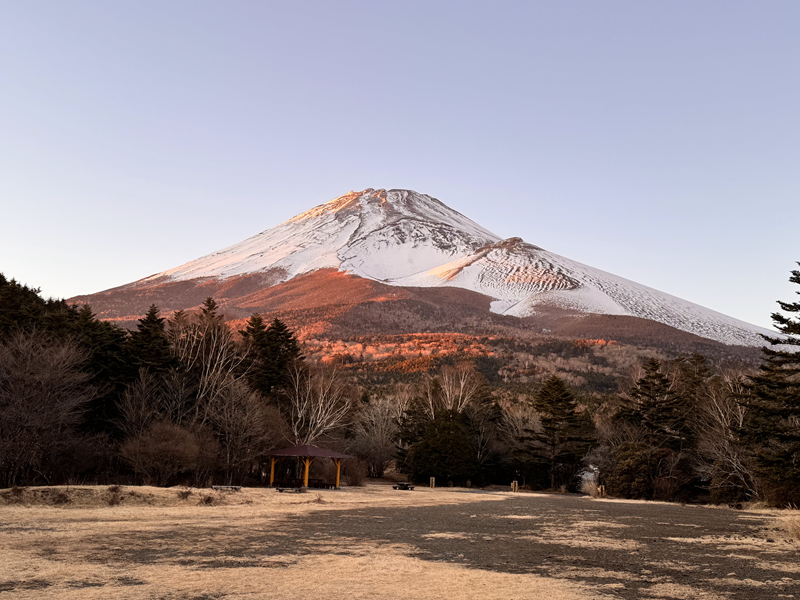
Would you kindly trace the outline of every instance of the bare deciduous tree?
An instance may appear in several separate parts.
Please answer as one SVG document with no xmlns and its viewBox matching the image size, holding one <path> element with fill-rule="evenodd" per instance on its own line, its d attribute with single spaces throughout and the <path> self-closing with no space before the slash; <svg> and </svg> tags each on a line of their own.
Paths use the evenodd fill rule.
<svg viewBox="0 0 800 600">
<path fill-rule="evenodd" d="M 229 328 L 215 315 L 202 314 L 191 318 L 181 314 L 169 322 L 168 336 L 173 353 L 187 371 L 195 373 L 196 377 L 195 395 L 197 399 L 195 420 L 203 425 L 207 422 L 214 405 L 225 391 L 247 376 L 246 370 L 241 368 L 246 358 L 247 348 L 238 348 Z"/>
<path fill-rule="evenodd" d="M 440 411 L 453 411 L 461 414 L 467 406 L 478 398 L 481 389 L 485 383 L 482 376 L 477 372 L 472 364 L 464 362 L 454 366 L 444 365 L 438 375 L 425 377 L 420 386 L 418 399 L 421 407 L 428 418 L 433 420 Z"/>
<path fill-rule="evenodd" d="M 444 365 L 438 376 L 440 384 L 440 404 L 442 409 L 454 411 L 460 413 L 477 398 L 478 394 L 484 383 L 483 377 L 477 372 L 472 364 L 464 362 L 454 366 Z"/>
<path fill-rule="evenodd" d="M 140 369 L 138 376 L 125 390 L 118 404 L 119 416 L 115 423 L 126 438 L 135 438 L 142 435 L 153 423 L 161 418 L 159 411 L 162 391 L 160 379 L 146 369 Z"/>
<path fill-rule="evenodd" d="M 757 479 L 752 470 L 752 459 L 738 442 L 735 431 L 743 426 L 747 409 L 739 400 L 746 394 L 746 378 L 743 374 L 726 372 L 715 378 L 707 385 L 693 414 L 693 426 L 697 434 L 697 449 L 702 461 L 702 466 L 711 480 L 712 492 L 722 492 L 724 488 L 738 488 L 744 490 L 751 497 L 760 497 L 760 492 Z"/>
<path fill-rule="evenodd" d="M 317 365 L 310 368 L 298 364 L 293 367 L 290 377 L 290 385 L 283 405 L 293 443 L 300 445 L 312 444 L 323 436 L 339 429 L 347 425 L 355 402 L 352 390 L 345 383 L 336 368 Z"/>
<path fill-rule="evenodd" d="M 266 406 L 260 395 L 252 391 L 245 382 L 240 380 L 228 386 L 211 408 L 209 414 L 210 422 L 217 434 L 225 466 L 229 486 L 235 477 L 241 478 L 244 469 L 250 467 L 266 451 L 274 447 L 280 432 L 280 416 L 274 408 Z"/>
<path fill-rule="evenodd" d="M 369 477 L 382 477 L 384 472 L 396 453 L 400 417 L 408 409 L 413 397 L 413 391 L 407 386 L 401 386 L 390 393 L 373 399 L 367 404 L 361 406 L 355 414 L 354 423 L 354 441 L 352 445 L 353 452 L 367 463 Z"/>
<path fill-rule="evenodd" d="M 58 454 L 60 448 L 75 438 L 74 428 L 80 420 L 83 407 L 96 396 L 96 389 L 89 384 L 91 376 L 82 370 L 88 359 L 88 353 L 71 341 L 52 341 L 40 333 L 25 333 L 19 332 L 0 347 L 0 484 L 7 487 L 38 477 L 48 480 L 47 461 Z"/>
</svg>

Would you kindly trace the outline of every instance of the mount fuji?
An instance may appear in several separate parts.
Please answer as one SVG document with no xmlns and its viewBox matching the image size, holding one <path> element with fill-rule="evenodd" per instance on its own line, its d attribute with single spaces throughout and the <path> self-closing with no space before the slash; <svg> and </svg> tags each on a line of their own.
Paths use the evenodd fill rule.
<svg viewBox="0 0 800 600">
<path fill-rule="evenodd" d="M 220 299 L 234 318 L 258 311 L 270 312 L 326 305 L 341 307 L 367 302 L 420 298 L 424 290 L 441 292 L 440 296 L 425 295 L 426 302 L 451 302 L 453 298 L 485 308 L 495 315 L 519 319 L 528 327 L 542 329 L 536 318 L 556 313 L 578 319 L 593 315 L 640 318 L 728 345 L 763 346 L 761 335 L 773 332 L 550 252 L 518 238 L 503 239 L 436 199 L 410 190 L 368 190 L 352 192 L 320 205 L 240 243 L 147 278 L 104 292 L 74 298 L 70 301 L 90 304 L 102 318 L 125 321 L 144 313 L 154 300 L 164 311 L 194 307 L 208 294 Z M 447 289 L 474 293 L 458 296 L 448 295 Z"/>
</svg>

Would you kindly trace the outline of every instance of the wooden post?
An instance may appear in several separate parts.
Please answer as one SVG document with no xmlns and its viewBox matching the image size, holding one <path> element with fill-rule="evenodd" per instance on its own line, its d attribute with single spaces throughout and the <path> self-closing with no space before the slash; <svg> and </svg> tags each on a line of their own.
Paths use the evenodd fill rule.
<svg viewBox="0 0 800 600">
<path fill-rule="evenodd" d="M 519 489 L 517 480 L 513 480 L 511 484 L 511 492 L 514 493 L 518 492 Z"/>
<path fill-rule="evenodd" d="M 274 457 L 270 457 L 271 461 L 270 478 L 270 487 L 272 487 L 274 483 L 275 471 L 276 458 Z"/>
<path fill-rule="evenodd" d="M 304 469 L 304 487 L 308 488 L 309 469 L 312 459 L 311 457 L 303 457 Z"/>
<path fill-rule="evenodd" d="M 336 475 L 336 483 L 335 488 L 339 490 L 340 484 L 341 459 L 336 458 L 338 459 L 334 459 L 334 461 L 336 465 L 337 470 Z"/>
<path fill-rule="evenodd" d="M 435 488 L 435 477 L 430 477 L 430 488 Z"/>
</svg>

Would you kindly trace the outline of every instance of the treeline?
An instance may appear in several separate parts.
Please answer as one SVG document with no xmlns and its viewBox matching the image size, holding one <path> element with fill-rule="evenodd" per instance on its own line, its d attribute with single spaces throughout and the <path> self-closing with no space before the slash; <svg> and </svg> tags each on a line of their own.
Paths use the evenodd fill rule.
<svg viewBox="0 0 800 600">
<path fill-rule="evenodd" d="M 131 333 L 95 318 L 89 307 L 68 306 L 64 301 L 43 300 L 37 291 L 0 276 L 0 486 L 93 482 L 143 482 L 156 484 L 260 481 L 267 452 L 279 445 L 315 443 L 343 427 L 357 396 L 336 372 L 304 362 L 295 335 L 277 318 L 268 326 L 258 314 L 252 316 L 238 336 L 232 332 L 210 297 L 194 315 L 179 310 L 167 322 L 153 305 Z"/>
<path fill-rule="evenodd" d="M 131 333 L 95 319 L 90 310 L 40 298 L 37 291 L 0 278 L 0 486 L 73 482 L 224 483 L 263 484 L 267 454 L 278 445 L 318 444 L 355 455 L 359 460 L 347 466 L 352 483 L 362 471 L 379 478 L 392 466 L 419 483 L 436 476 L 438 485 L 507 485 L 512 479 L 529 488 L 600 493 L 629 498 L 733 503 L 757 499 L 777 505 L 800 504 L 800 359 L 791 347 L 800 345 L 800 322 L 778 314 L 773 317 L 785 337 L 773 340 L 757 373 L 724 369 L 698 355 L 643 360 L 631 378 L 612 393 L 588 394 L 550 364 L 551 373 L 511 386 L 496 376 L 505 367 L 498 358 L 465 357 L 459 362 L 439 363 L 411 383 L 359 384 L 359 373 L 305 360 L 294 334 L 277 319 L 268 325 L 254 314 L 238 334 L 230 330 L 210 297 L 194 315 L 180 311 L 165 321 L 154 305 Z M 784 311 L 800 313 L 800 304 L 780 304 Z M 800 283 L 800 272 L 793 272 L 792 282 Z"/>
</svg>

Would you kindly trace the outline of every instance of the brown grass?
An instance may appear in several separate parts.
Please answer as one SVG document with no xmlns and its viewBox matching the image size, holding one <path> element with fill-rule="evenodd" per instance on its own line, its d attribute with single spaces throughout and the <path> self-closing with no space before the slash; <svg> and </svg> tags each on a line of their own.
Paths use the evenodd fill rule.
<svg viewBox="0 0 800 600">
<path fill-rule="evenodd" d="M 329 598 L 367 599 L 385 597 L 430 600 L 448 597 L 489 600 L 517 597 L 547 597 L 552 600 L 603 597 L 580 584 L 564 579 L 483 571 L 449 563 L 426 561 L 410 556 L 414 549 L 400 544 L 377 544 L 342 538 L 338 544 L 311 539 L 304 547 L 278 554 L 226 552 L 241 542 L 241 536 L 255 534 L 279 539 L 290 518 L 316 511 L 347 510 L 372 507 L 451 504 L 503 501 L 504 495 L 468 494 L 454 490 L 423 490 L 400 494 L 392 493 L 388 486 L 372 486 L 319 492 L 312 501 L 298 502 L 295 496 L 264 489 L 244 489 L 238 494 L 224 496 L 194 489 L 192 497 L 200 496 L 202 506 L 182 499 L 175 489 L 74 487 L 2 492 L 0 499 L 5 505 L 0 513 L 0 588 L 4 598 L 115 599 L 176 598 L 280 598 L 290 600 Z M 49 499 L 62 491 L 71 501 L 57 506 Z M 121 498 L 120 504 L 109 506 L 108 496 L 117 492 Z M 203 498 L 213 497 L 215 501 L 206 507 Z"/>
<path fill-rule="evenodd" d="M 784 530 L 788 533 L 789 537 L 795 541 L 800 542 L 800 515 L 791 515 L 782 519 L 782 523 Z"/>
</svg>

